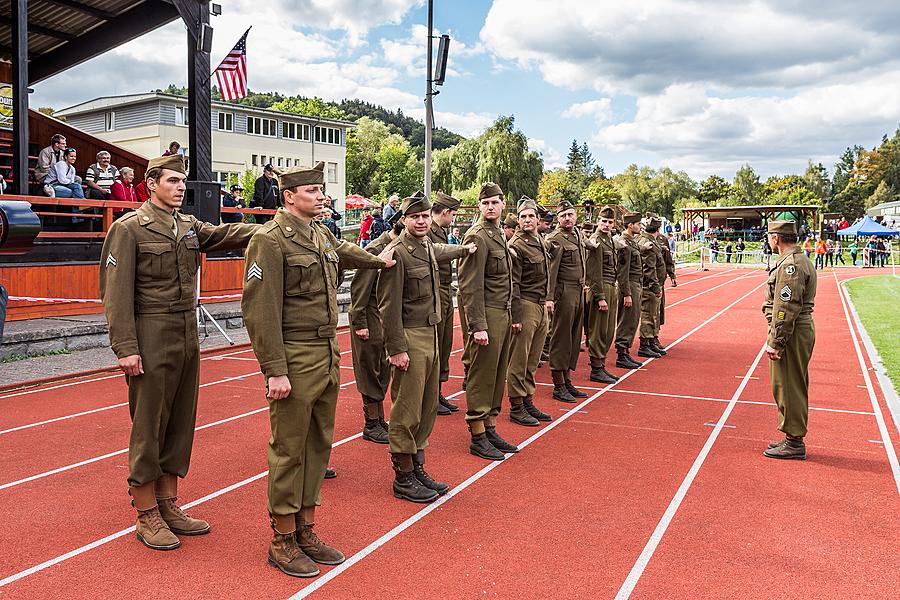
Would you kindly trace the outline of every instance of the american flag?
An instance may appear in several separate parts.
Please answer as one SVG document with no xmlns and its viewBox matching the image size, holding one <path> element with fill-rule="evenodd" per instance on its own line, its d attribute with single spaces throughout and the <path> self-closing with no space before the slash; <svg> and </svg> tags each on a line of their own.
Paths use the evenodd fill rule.
<svg viewBox="0 0 900 600">
<path fill-rule="evenodd" d="M 247 95 L 246 39 L 249 32 L 249 28 L 224 59 L 214 72 L 217 78 L 218 85 L 222 98 L 227 101 L 243 98 Z"/>
</svg>

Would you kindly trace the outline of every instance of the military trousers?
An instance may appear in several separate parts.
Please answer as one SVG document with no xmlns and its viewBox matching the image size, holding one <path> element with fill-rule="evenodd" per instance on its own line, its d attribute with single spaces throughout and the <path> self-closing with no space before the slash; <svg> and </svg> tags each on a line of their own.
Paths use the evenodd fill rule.
<svg viewBox="0 0 900 600">
<path fill-rule="evenodd" d="M 464 303 L 462 294 L 458 292 L 457 295 L 457 306 L 461 331 L 463 332 L 464 340 L 466 340 L 467 338 L 468 327 L 465 312 Z M 470 365 L 469 348 L 469 342 L 464 341 L 464 347 L 461 357 L 461 361 L 464 367 L 465 372 L 467 373 Z"/>
<path fill-rule="evenodd" d="M 194 436 L 199 386 L 199 346 L 196 314 L 194 310 L 170 313 L 148 313 L 135 315 L 135 325 L 144 374 L 126 378 L 132 426 L 129 445 L 129 486 L 136 487 L 154 482 L 165 473 L 184 478 L 188 472 Z"/>
<path fill-rule="evenodd" d="M 808 414 L 808 393 L 809 387 L 808 366 L 815 343 L 815 328 L 812 319 L 796 321 L 793 335 L 782 351 L 780 360 L 769 362 L 771 386 L 779 417 L 779 430 L 790 436 L 803 437 L 807 434 Z"/>
<path fill-rule="evenodd" d="M 640 322 L 641 313 L 642 291 L 642 287 L 641 282 L 630 281 L 628 284 L 632 301 L 632 307 L 624 307 L 624 298 L 627 294 L 620 290 L 618 305 L 618 309 L 615 344 L 617 351 L 628 352 L 631 347 Z"/>
<path fill-rule="evenodd" d="M 616 284 L 603 283 L 603 288 L 609 310 L 601 311 L 598 306 L 596 299 L 590 294 L 591 300 L 587 309 L 589 317 L 589 330 L 587 346 L 590 358 L 595 361 L 604 361 L 609 350 L 613 343 L 615 335 L 618 311 L 618 288 Z"/>
<path fill-rule="evenodd" d="M 521 300 L 522 318 L 522 330 L 518 333 L 512 333 L 507 374 L 507 391 L 510 398 L 533 396 L 535 389 L 535 374 L 547 334 L 548 328 L 548 317 L 546 308 L 544 304 Z"/>
<path fill-rule="evenodd" d="M 663 287 L 661 294 L 659 305 L 658 316 L 655 329 L 656 336 L 658 337 L 661 326 L 665 323 L 665 313 L 666 299 L 665 288 Z"/>
<path fill-rule="evenodd" d="M 391 453 L 414 454 L 428 446 L 428 439 L 433 429 L 437 413 L 440 378 L 440 358 L 438 354 L 437 328 L 433 326 L 404 329 L 408 347 L 409 364 L 406 372 L 392 366 L 391 398 L 392 402 L 388 432 L 389 436 L 389 448 Z"/>
<path fill-rule="evenodd" d="M 489 343 L 483 346 L 475 343 L 471 332 L 466 335 L 466 350 L 470 360 L 466 392 L 467 405 L 466 422 L 481 421 L 499 414 L 502 399 L 504 395 L 509 358 L 511 330 L 510 332 L 511 316 L 509 310 L 490 307 L 484 307 L 487 322 Z"/>
<path fill-rule="evenodd" d="M 269 401 L 271 433 L 268 448 L 268 508 L 271 515 L 288 515 L 296 513 L 302 509 L 319 505 L 321 485 L 330 456 L 333 437 L 335 413 L 340 382 L 340 353 L 336 338 L 319 340 L 284 342 L 291 392 L 285 399 Z"/>
<path fill-rule="evenodd" d="M 369 336 L 367 340 L 363 340 L 356 336 L 355 332 L 350 331 L 353 369 L 357 388 L 365 400 L 376 403 L 384 400 L 390 381 L 391 371 L 384 347 L 383 330 L 380 315 L 376 309 L 366 307 L 366 319 Z"/>
<path fill-rule="evenodd" d="M 554 311 L 552 323 L 549 361 L 551 370 L 560 371 L 576 370 L 582 336 L 584 303 L 583 286 L 577 282 L 558 282 L 554 303 Z"/>
<path fill-rule="evenodd" d="M 442 284 L 440 287 L 440 297 L 442 314 L 442 318 L 441 322 L 437 324 L 439 357 L 440 365 L 440 381 L 444 382 L 449 379 L 450 371 L 449 365 L 453 344 L 454 334 L 454 315 L 453 300 L 450 287 Z"/>
<path fill-rule="evenodd" d="M 658 328 L 657 322 L 659 317 L 659 311 L 660 299 L 648 288 L 644 288 L 642 294 L 641 302 L 640 333 L 640 339 L 651 339 L 657 336 Z"/>
</svg>

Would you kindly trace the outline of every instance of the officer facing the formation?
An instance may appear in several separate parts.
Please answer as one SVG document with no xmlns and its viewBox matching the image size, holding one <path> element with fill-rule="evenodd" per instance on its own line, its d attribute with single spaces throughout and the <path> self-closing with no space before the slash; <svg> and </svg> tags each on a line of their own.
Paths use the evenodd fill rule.
<svg viewBox="0 0 900 600">
<path fill-rule="evenodd" d="M 651 346 L 660 354 L 666 355 L 666 350 L 659 340 L 659 335 L 661 327 L 665 322 L 665 307 L 666 303 L 665 286 L 665 280 L 667 276 L 671 280 L 673 288 L 677 286 L 675 270 L 675 264 L 666 237 L 658 233 L 655 240 L 659 246 L 663 260 L 661 265 L 658 265 L 658 274 L 661 290 L 658 318 L 655 324 L 655 333 Z M 659 218 L 655 214 L 650 216 Z"/>
<path fill-rule="evenodd" d="M 518 452 L 518 448 L 504 440 L 496 431 L 495 427 L 503 396 L 509 359 L 512 288 L 512 269 L 511 258 L 500 224 L 504 203 L 502 190 L 498 185 L 489 182 L 482 185 L 479 195 L 480 220 L 465 233 L 464 242 L 476 244 L 477 251 L 461 260 L 459 267 L 460 296 L 465 308 L 467 330 L 465 334 L 465 351 L 469 365 L 467 385 L 467 411 L 466 418 L 471 434 L 470 453 L 489 460 L 504 460 L 504 454 Z"/>
<path fill-rule="evenodd" d="M 395 475 L 393 491 L 395 497 L 415 502 L 430 502 L 449 490 L 449 486 L 430 477 L 424 468 L 425 452 L 436 416 L 440 383 L 440 358 L 437 327 L 442 317 L 438 260 L 447 261 L 475 252 L 475 246 L 436 245 L 427 237 L 431 226 L 431 203 L 420 193 L 402 200 L 404 228 L 399 237 L 387 246 L 393 250 L 397 266 L 380 274 L 377 293 L 384 326 L 385 349 L 392 367 L 391 399 L 392 403 L 389 427 L 389 446 Z"/>
<path fill-rule="evenodd" d="M 808 412 L 808 368 L 815 341 L 815 329 L 812 315 L 817 286 L 817 274 L 809 259 L 797 244 L 798 237 L 793 221 L 773 221 L 768 224 L 768 242 L 778 258 L 768 278 L 766 296 L 762 309 L 768 323 L 768 334 L 765 351 L 770 361 L 770 377 L 773 396 L 779 412 L 779 430 L 786 434 L 783 440 L 770 443 L 764 453 L 767 457 L 781 459 L 806 459 L 806 449 L 803 439 L 807 435 Z"/>
<path fill-rule="evenodd" d="M 638 242 L 641 253 L 643 272 L 643 287 L 641 304 L 640 345 L 637 356 L 648 358 L 658 358 L 665 355 L 665 350 L 653 342 L 658 332 L 659 305 L 665 280 L 665 266 L 661 246 L 656 242 L 661 222 L 656 216 L 645 218 L 644 228 Z"/>
<path fill-rule="evenodd" d="M 583 325 L 585 278 L 585 243 L 576 225 L 576 208 L 569 202 L 564 200 L 559 203 L 557 215 L 559 226 L 546 237 L 552 251 L 549 276 L 550 296 L 554 302 L 549 359 L 554 386 L 553 398 L 563 402 L 574 403 L 577 398 L 588 397 L 571 383 L 570 372 L 576 369 L 579 355 Z"/>
<path fill-rule="evenodd" d="M 441 321 L 438 325 L 438 342 L 440 354 L 440 380 L 441 384 L 449 380 L 450 371 L 449 362 L 453 344 L 454 312 L 452 293 L 451 289 L 453 276 L 453 263 L 449 262 L 439 262 L 440 284 L 440 295 L 442 314 Z M 448 244 L 448 238 L 446 230 L 453 222 L 460 205 L 460 201 L 438 190 L 436 194 L 436 200 L 431 210 L 432 221 L 428 236 L 431 241 L 436 244 Z M 443 394 L 439 393 L 438 415 L 445 415 L 458 411 L 459 407 L 445 398 Z"/>
<path fill-rule="evenodd" d="M 619 255 L 612 234 L 612 230 L 615 224 L 615 213 L 612 207 L 607 206 L 600 209 L 597 229 L 588 248 L 588 255 L 586 263 L 586 276 L 589 289 L 588 296 L 589 302 L 586 308 L 588 312 L 588 349 L 591 368 L 590 380 L 608 384 L 619 380 L 605 369 L 606 355 L 614 340 L 619 302 Z M 622 290 L 627 286 L 627 280 L 622 283 Z"/>
<path fill-rule="evenodd" d="M 178 479 L 187 475 L 195 427 L 199 378 L 199 347 L 196 315 L 198 270 L 201 252 L 244 248 L 258 226 L 241 224 L 211 225 L 179 212 L 185 191 L 186 171 L 180 154 L 150 159 L 145 176 L 151 199 L 112 224 L 103 245 L 100 267 L 100 291 L 109 328 L 111 346 L 126 377 L 132 425 L 129 448 L 129 493 L 137 512 L 136 537 L 150 548 L 163 551 L 179 547 L 178 535 L 206 534 L 210 528 L 206 522 L 186 516 L 176 503 Z"/>
<path fill-rule="evenodd" d="M 350 243 L 337 239 L 319 219 L 324 205 L 324 162 L 313 168 L 295 168 L 279 175 L 282 209 L 253 236 L 247 249 L 242 310 L 249 336 L 266 383 L 271 430 L 268 451 L 268 509 L 274 534 L 268 550 L 268 562 L 290 576 L 312 577 L 320 572 L 314 563 L 337 564 L 344 561 L 344 554 L 322 542 L 313 530 L 320 489 L 330 454 L 340 377 L 340 352 L 336 337 L 338 271 L 344 268 L 379 268 L 393 266 L 392 250 L 385 250 L 377 257 Z"/>
<path fill-rule="evenodd" d="M 512 325 L 512 338 L 507 379 L 507 389 L 511 406 L 509 418 L 514 423 L 529 426 L 538 426 L 540 421 L 551 421 L 551 417 L 534 406 L 535 374 L 549 326 L 549 315 L 553 310 L 553 301 L 549 299 L 549 253 L 546 243 L 537 232 L 537 207 L 534 201 L 526 198 L 520 201 L 517 208 L 519 227 L 508 244 L 512 253 L 513 277 L 513 292 L 511 309 Z"/>
<path fill-rule="evenodd" d="M 628 213 L 623 216 L 624 231 L 620 238 L 624 245 L 618 249 L 620 277 L 619 302 L 615 344 L 617 353 L 616 367 L 628 369 L 639 368 L 642 363 L 631 357 L 630 350 L 640 322 L 641 312 L 643 268 L 641 251 L 636 237 L 640 232 L 641 218 L 639 213 Z"/>
<path fill-rule="evenodd" d="M 385 353 L 382 321 L 376 293 L 380 271 L 373 269 L 362 269 L 354 274 L 350 287 L 351 304 L 348 313 L 352 333 L 351 338 L 352 361 L 357 388 L 362 396 L 364 420 L 363 439 L 376 443 L 388 444 L 388 425 L 384 418 L 384 400 L 390 380 L 390 366 Z M 403 224 L 398 222 L 402 213 L 394 210 L 387 224 L 392 228 L 366 246 L 365 250 L 374 255 L 380 254 L 392 240 L 397 238 L 403 229 Z"/>
</svg>

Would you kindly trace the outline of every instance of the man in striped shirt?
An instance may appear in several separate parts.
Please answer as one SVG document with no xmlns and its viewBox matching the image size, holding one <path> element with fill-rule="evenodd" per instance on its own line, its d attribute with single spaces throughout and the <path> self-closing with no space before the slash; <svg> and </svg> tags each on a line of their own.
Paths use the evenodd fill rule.
<svg viewBox="0 0 900 600">
<path fill-rule="evenodd" d="M 88 197 L 91 199 L 102 200 L 109 199 L 111 188 L 118 176 L 118 169 L 110 164 L 111 156 L 109 152 L 105 151 L 99 151 L 96 156 L 97 162 L 89 166 L 85 173 L 84 181 L 88 188 Z"/>
</svg>

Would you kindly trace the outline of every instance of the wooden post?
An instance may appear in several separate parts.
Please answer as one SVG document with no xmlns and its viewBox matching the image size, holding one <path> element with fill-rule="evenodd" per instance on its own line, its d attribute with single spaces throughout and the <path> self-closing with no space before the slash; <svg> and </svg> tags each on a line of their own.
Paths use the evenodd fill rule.
<svg viewBox="0 0 900 600">
<path fill-rule="evenodd" d="M 28 101 L 28 28 L 27 24 L 28 0 L 11 0 L 12 10 L 12 23 L 11 42 L 13 58 L 12 65 L 13 109 L 13 142 L 12 146 L 14 181 L 11 193 L 23 195 L 29 194 L 28 149 L 29 132 Z"/>
</svg>

